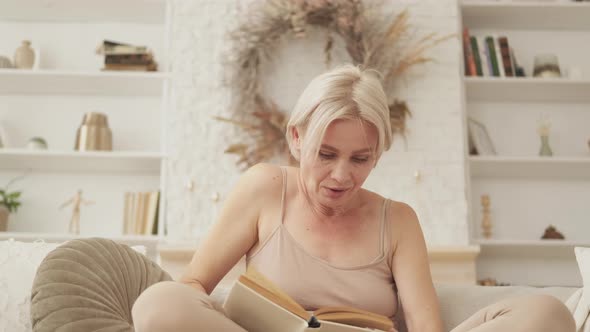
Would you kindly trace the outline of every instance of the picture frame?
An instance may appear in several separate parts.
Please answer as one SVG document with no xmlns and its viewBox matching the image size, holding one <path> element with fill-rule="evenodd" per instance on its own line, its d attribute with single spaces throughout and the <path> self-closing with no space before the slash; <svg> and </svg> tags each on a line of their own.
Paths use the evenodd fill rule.
<svg viewBox="0 0 590 332">
<path fill-rule="evenodd" d="M 469 147 L 470 154 L 479 155 L 496 155 L 497 153 L 494 145 L 486 128 L 484 124 L 471 118 L 468 118 L 468 125 Z"/>
<path fill-rule="evenodd" d="M 0 123 L 0 149 L 5 148 L 7 147 L 6 138 L 5 132 L 1 121 Z"/>
</svg>

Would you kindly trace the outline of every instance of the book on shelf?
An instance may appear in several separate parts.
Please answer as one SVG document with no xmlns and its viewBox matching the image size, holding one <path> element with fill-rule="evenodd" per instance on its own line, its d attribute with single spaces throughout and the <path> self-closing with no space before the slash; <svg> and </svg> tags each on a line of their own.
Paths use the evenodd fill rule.
<svg viewBox="0 0 590 332">
<path fill-rule="evenodd" d="M 147 65 L 153 63 L 153 55 L 150 53 L 141 54 L 117 54 L 105 55 L 105 59 L 104 64 L 112 64 L 133 65 Z"/>
<path fill-rule="evenodd" d="M 102 70 L 107 71 L 111 70 L 118 71 L 157 71 L 157 64 L 153 63 L 149 64 L 105 64 Z"/>
<path fill-rule="evenodd" d="M 472 46 L 470 38 L 469 30 L 466 26 L 463 30 L 463 38 L 462 36 L 463 44 L 464 55 L 465 69 L 465 76 L 476 76 L 477 72 Z"/>
<path fill-rule="evenodd" d="M 159 191 L 151 191 L 149 192 L 125 192 L 124 197 L 123 226 L 123 233 L 127 235 L 153 235 L 157 234 L 157 230 L 159 206 Z"/>
<path fill-rule="evenodd" d="M 110 40 L 104 40 L 97 48 L 95 53 L 105 55 L 130 54 L 146 54 L 150 52 L 147 46 L 141 46 L 124 43 L 114 41 Z"/>
<path fill-rule="evenodd" d="M 485 38 L 487 50 L 491 64 L 492 70 L 492 76 L 496 77 L 500 77 L 501 75 L 497 54 L 495 44 L 495 38 L 492 36 L 486 36 Z"/>
<path fill-rule="evenodd" d="M 224 304 L 224 308 L 227 316 L 250 332 L 302 332 L 306 331 L 329 332 L 387 331 L 393 327 L 393 323 L 389 317 L 355 308 L 341 306 L 320 308 L 312 312 L 306 310 L 291 297 L 260 273 L 250 266 L 245 273 L 240 276 L 230 291 Z"/>
<path fill-rule="evenodd" d="M 481 62 L 480 52 L 477 40 L 475 36 L 470 36 L 470 41 L 473 54 L 473 56 L 476 68 L 476 75 L 479 76 L 483 76 L 482 61 Z"/>
<path fill-rule="evenodd" d="M 514 75 L 510 49 L 508 39 L 506 36 L 501 36 L 497 38 L 497 39 L 501 57 L 501 62 L 504 69 L 505 75 L 507 77 L 513 77 Z"/>
<path fill-rule="evenodd" d="M 158 65 L 151 51 L 147 46 L 140 46 L 116 42 L 108 40 L 104 40 L 97 48 L 96 53 L 104 55 L 104 66 L 102 70 L 108 71 L 112 70 L 117 71 L 157 71 Z"/>
</svg>

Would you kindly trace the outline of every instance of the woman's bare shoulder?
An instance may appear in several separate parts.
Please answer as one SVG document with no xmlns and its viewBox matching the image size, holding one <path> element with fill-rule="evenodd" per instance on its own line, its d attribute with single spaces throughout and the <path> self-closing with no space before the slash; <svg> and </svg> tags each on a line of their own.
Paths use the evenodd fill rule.
<svg viewBox="0 0 590 332">
<path fill-rule="evenodd" d="M 274 195 L 282 187 L 282 177 L 281 170 L 279 166 L 266 163 L 260 163 L 251 167 L 244 173 L 240 179 L 240 187 L 246 187 L 245 190 L 253 194 L 266 196 L 267 195 Z"/>
<path fill-rule="evenodd" d="M 404 238 L 406 243 L 410 243 L 412 246 L 417 245 L 422 242 L 419 241 L 423 236 L 420 224 L 416 213 L 412 207 L 409 204 L 402 202 L 390 200 L 388 206 L 387 221 L 390 225 L 389 229 L 391 233 L 392 247 L 394 252 L 397 249 L 400 239 Z"/>
</svg>

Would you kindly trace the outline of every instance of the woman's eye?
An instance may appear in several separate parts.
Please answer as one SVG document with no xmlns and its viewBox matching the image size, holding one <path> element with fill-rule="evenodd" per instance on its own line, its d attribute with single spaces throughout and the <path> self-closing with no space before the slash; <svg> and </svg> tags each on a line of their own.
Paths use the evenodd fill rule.
<svg viewBox="0 0 590 332">
<path fill-rule="evenodd" d="M 368 158 L 366 157 L 354 157 L 356 158 L 352 158 L 354 162 L 359 163 L 364 163 L 368 161 Z"/>
<path fill-rule="evenodd" d="M 320 158 L 325 159 L 333 159 L 334 157 L 334 155 L 332 154 L 320 152 L 319 154 Z"/>
</svg>

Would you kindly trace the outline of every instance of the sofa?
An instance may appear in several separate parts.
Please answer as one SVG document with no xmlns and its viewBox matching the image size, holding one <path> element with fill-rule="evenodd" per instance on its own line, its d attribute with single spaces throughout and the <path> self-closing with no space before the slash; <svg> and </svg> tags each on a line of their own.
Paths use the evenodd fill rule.
<svg viewBox="0 0 590 332">
<path fill-rule="evenodd" d="M 157 264 L 145 256 L 140 246 L 134 248 L 105 239 L 70 240 L 67 244 L 46 243 L 42 242 L 28 243 L 13 241 L 0 241 L 0 332 L 25 332 L 34 330 L 31 323 L 31 311 L 37 316 L 33 319 L 36 323 L 34 331 L 54 331 L 55 327 L 43 327 L 38 318 L 48 316 L 43 310 L 47 311 L 47 304 L 41 310 L 38 303 L 45 301 L 54 306 L 53 299 L 66 293 L 77 296 L 76 302 L 86 290 L 62 291 L 54 286 L 44 287 L 50 278 L 54 285 L 63 283 L 69 272 L 78 268 L 79 262 L 88 259 L 87 251 L 95 251 L 94 256 L 101 262 L 88 264 L 81 273 L 88 274 L 88 269 L 94 269 L 94 283 L 100 283 L 100 287 L 106 288 L 111 287 L 105 282 L 105 269 L 115 267 L 121 272 L 119 277 L 111 279 L 118 283 L 127 278 L 126 272 L 132 264 L 134 269 L 141 272 L 135 276 L 141 279 L 141 286 L 133 286 L 137 283 L 126 281 L 134 291 L 120 291 L 118 296 L 126 299 L 118 316 L 117 331 L 133 331 L 128 311 L 138 294 L 152 283 L 169 278 L 166 272 L 160 269 Z M 576 288 L 556 287 L 540 288 L 507 286 L 493 287 L 437 284 L 436 289 L 439 299 L 446 331 L 450 330 L 479 309 L 498 300 L 512 296 L 528 294 L 547 294 L 552 295 L 564 302 L 575 317 L 578 331 L 590 332 L 590 324 L 586 324 L 588 314 L 587 287 Z M 590 250 L 580 250 L 576 252 L 585 285 L 588 285 Z M 63 251 L 71 250 L 74 245 L 88 248 L 77 249 L 75 258 L 69 258 L 71 267 L 63 268 Z M 215 301 L 222 303 L 229 289 L 228 285 L 216 289 L 212 295 Z M 67 324 L 67 318 L 61 317 L 58 324 Z M 82 307 L 84 302 L 77 302 L 72 307 Z M 40 297 L 51 296 L 55 297 L 39 301 Z M 80 331 L 80 328 L 71 328 L 64 331 Z M 97 329 L 84 328 L 84 332 Z M 127 261 L 121 264 L 122 255 Z M 92 247 L 100 247 L 97 253 Z M 31 299 L 33 293 L 33 308 L 31 308 Z M 79 311 L 71 315 L 80 315 Z M 143 277 L 149 273 L 151 277 Z M 107 328 L 103 331 L 115 330 Z"/>
</svg>

